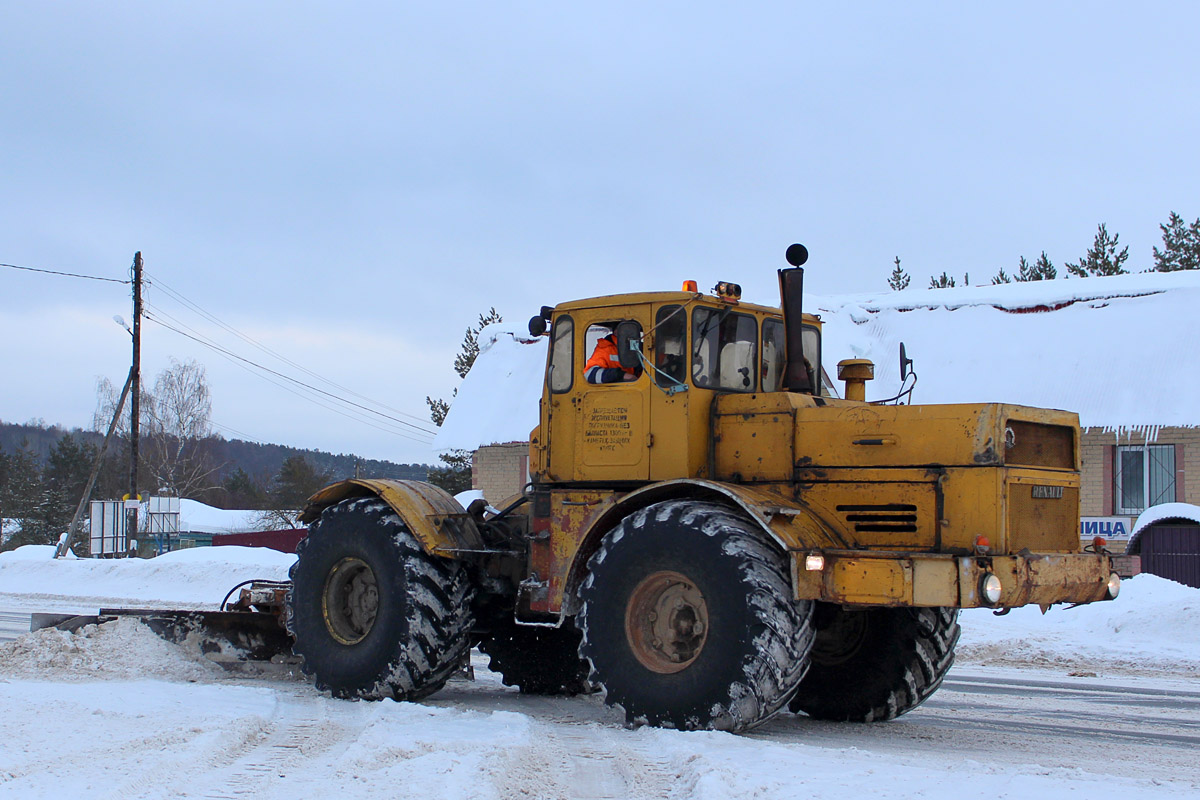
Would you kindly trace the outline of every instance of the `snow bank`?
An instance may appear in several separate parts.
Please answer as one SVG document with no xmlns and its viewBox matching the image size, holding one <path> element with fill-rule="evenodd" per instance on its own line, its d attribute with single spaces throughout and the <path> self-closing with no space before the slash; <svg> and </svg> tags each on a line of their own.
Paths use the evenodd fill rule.
<svg viewBox="0 0 1200 800">
<path fill-rule="evenodd" d="M 993 666 L 1042 667 L 1106 674 L 1171 674 L 1200 678 L 1200 591 L 1154 575 L 1143 574 L 1123 582 L 1119 598 L 1110 602 L 1099 602 L 1073 608 L 1055 606 L 1044 616 L 1037 606 L 1021 607 L 997 618 L 989 609 L 967 609 L 959 617 L 963 632 L 958 648 L 958 662 Z"/>
<path fill-rule="evenodd" d="M 243 580 L 286 580 L 295 556 L 264 548 L 229 546 L 178 550 L 152 559 L 52 559 L 52 546 L 31 545 L 0 554 L 0 608 L 36 606 L 40 600 L 55 600 L 95 611 L 99 607 L 217 608 L 228 591 Z"/>
</svg>

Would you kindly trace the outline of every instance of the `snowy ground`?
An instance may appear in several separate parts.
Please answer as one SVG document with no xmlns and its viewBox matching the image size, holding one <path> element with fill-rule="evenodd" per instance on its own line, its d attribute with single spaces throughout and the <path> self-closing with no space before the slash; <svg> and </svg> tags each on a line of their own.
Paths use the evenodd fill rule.
<svg viewBox="0 0 1200 800">
<path fill-rule="evenodd" d="M 455 681 L 425 703 L 351 703 L 320 696 L 299 676 L 230 674 L 195 652 L 161 640 L 138 622 L 125 620 L 71 634 L 44 630 L 0 646 L 0 796 L 317 798 L 338 790 L 352 797 L 484 798 L 530 797 L 810 798 L 962 798 L 964 792 L 996 798 L 1125 797 L 1196 797 L 1200 792 L 1200 723 L 1200 592 L 1147 575 L 1127 582 L 1118 601 L 1067 610 L 1020 609 L 998 619 L 985 611 L 964 612 L 958 663 L 937 696 L 899 721 L 874 725 L 833 725 L 784 714 L 745 736 L 625 728 L 599 697 L 531 698 L 504 687 L 477 656 L 475 681 Z M 223 547 L 176 553 L 149 561 L 52 561 L 35 548 L 0 555 L 0 611 L 77 610 L 119 605 L 215 608 L 231 585 L 250 577 L 283 579 L 292 557 L 263 550 Z"/>
</svg>

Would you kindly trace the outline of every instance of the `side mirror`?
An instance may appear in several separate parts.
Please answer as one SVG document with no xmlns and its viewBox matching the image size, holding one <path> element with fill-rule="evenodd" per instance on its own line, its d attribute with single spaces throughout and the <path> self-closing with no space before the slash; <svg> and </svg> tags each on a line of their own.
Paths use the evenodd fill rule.
<svg viewBox="0 0 1200 800">
<path fill-rule="evenodd" d="M 529 321 L 528 327 L 530 335 L 537 337 L 545 334 L 548 328 L 547 320 L 541 316 L 534 316 Z"/>
<path fill-rule="evenodd" d="M 618 323 L 615 328 L 615 336 L 619 362 L 623 368 L 640 368 L 641 360 L 638 354 L 642 351 L 642 335 L 640 325 L 634 321 L 627 320 Z"/>
<path fill-rule="evenodd" d="M 907 358 L 905 345 L 902 341 L 899 348 L 900 370 L 900 376 L 902 383 L 906 379 L 911 367 L 913 363 L 912 359 Z"/>
</svg>

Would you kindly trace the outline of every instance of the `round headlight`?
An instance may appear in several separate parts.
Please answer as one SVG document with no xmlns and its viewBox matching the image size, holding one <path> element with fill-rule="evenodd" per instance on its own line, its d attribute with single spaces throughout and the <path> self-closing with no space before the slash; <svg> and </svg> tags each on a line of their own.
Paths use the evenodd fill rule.
<svg viewBox="0 0 1200 800">
<path fill-rule="evenodd" d="M 996 605 L 1000 599 L 1002 590 L 1002 585 L 1000 579 L 995 575 L 991 573 L 985 573 L 980 582 L 980 593 L 985 602 L 989 605 Z"/>
<path fill-rule="evenodd" d="M 1115 599 L 1118 595 L 1120 591 L 1121 581 L 1120 576 L 1116 573 L 1111 573 L 1107 582 L 1107 593 L 1108 599 Z"/>
</svg>

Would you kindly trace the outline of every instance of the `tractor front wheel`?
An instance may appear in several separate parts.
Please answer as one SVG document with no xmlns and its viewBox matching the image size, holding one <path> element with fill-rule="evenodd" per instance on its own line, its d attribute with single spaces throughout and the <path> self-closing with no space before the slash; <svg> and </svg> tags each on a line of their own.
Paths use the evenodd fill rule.
<svg viewBox="0 0 1200 800">
<path fill-rule="evenodd" d="M 372 497 L 347 499 L 324 510 L 299 547 L 287 601 L 286 627 L 295 640 L 294 652 L 303 658 L 302 670 L 315 678 L 317 688 L 342 698 L 415 700 L 439 689 L 463 661 L 470 645 L 472 586 L 462 563 L 426 554 L 396 513 L 385 502 Z"/>
</svg>

